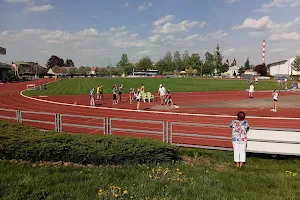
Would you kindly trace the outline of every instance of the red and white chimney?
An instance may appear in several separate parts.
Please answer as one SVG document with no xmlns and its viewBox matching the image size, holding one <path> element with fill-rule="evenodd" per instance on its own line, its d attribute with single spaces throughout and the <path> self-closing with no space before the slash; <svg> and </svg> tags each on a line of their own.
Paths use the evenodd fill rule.
<svg viewBox="0 0 300 200">
<path fill-rule="evenodd" d="M 265 54 L 266 44 L 266 40 L 263 40 L 262 54 L 262 63 L 265 63 Z"/>
</svg>

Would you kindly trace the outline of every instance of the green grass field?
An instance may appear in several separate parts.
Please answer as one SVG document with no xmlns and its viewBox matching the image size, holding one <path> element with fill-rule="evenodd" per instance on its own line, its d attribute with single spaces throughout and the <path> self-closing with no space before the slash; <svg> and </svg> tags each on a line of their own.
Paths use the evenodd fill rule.
<svg viewBox="0 0 300 200">
<path fill-rule="evenodd" d="M 25 95 L 33 96 L 42 95 L 61 95 L 84 94 L 89 94 L 89 91 L 94 87 L 96 87 L 100 84 L 102 84 L 104 89 L 104 93 L 111 93 L 111 89 L 114 83 L 118 85 L 124 84 L 124 92 L 127 93 L 131 87 L 135 88 L 139 88 L 141 84 L 145 84 L 145 90 L 151 92 L 157 92 L 159 84 L 163 84 L 166 88 L 171 88 L 171 91 L 176 92 L 185 92 L 208 91 L 220 91 L 245 90 L 249 88 L 249 81 L 243 80 L 208 79 L 190 78 L 165 78 L 161 79 L 151 78 L 72 78 L 68 79 L 63 79 L 60 81 L 54 83 L 48 84 L 48 90 L 38 91 L 26 91 Z M 280 89 L 275 81 L 260 81 L 259 84 L 255 85 L 255 90 L 272 90 L 277 88 Z"/>
<path fill-rule="evenodd" d="M 184 150 L 185 157 L 185 161 L 173 164 L 158 166 L 149 166 L 145 165 L 141 166 L 134 165 L 122 166 L 75 166 L 71 165 L 67 166 L 42 163 L 42 166 L 38 163 L 0 161 L 0 172 L 1 176 L 0 187 L 0 199 L 12 200 L 21 199 L 45 199 L 66 200 L 70 199 L 74 200 L 105 199 L 115 199 L 114 192 L 123 195 L 124 199 L 136 199 L 145 200 L 160 199 L 173 200 L 226 199 L 231 200 L 235 199 L 272 200 L 300 200 L 300 176 L 299 171 L 300 159 L 277 160 L 268 158 L 264 159 L 256 157 L 248 157 L 247 164 L 243 169 L 235 169 L 232 162 L 233 158 L 231 152 L 207 150 Z M 122 188 L 121 190 L 115 189 L 110 189 L 110 185 Z M 290 171 L 298 174 L 293 176 L 285 171 Z M 162 174 L 168 169 L 168 175 L 164 176 Z M 103 190 L 99 196 L 98 194 L 99 188 Z"/>
</svg>

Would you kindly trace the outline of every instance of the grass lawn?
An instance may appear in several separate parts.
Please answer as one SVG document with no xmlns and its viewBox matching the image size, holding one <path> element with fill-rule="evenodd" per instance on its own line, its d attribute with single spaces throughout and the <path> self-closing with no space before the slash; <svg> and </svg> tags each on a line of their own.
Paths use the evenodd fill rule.
<svg viewBox="0 0 300 200">
<path fill-rule="evenodd" d="M 60 81 L 54 83 L 48 84 L 48 90 L 38 91 L 26 91 L 25 95 L 33 96 L 44 95 L 60 95 L 83 94 L 87 94 L 88 96 L 90 90 L 94 87 L 96 88 L 99 84 L 102 84 L 104 89 L 104 93 L 111 93 L 111 89 L 114 83 L 118 85 L 124 84 L 124 92 L 127 93 L 131 87 L 138 88 L 143 83 L 147 92 L 157 92 L 159 84 L 163 84 L 166 88 L 171 88 L 171 91 L 176 92 L 211 91 L 220 91 L 241 90 L 245 90 L 249 88 L 249 81 L 245 80 L 231 80 L 188 78 L 160 78 L 162 79 L 154 78 L 71 78 L 69 79 L 63 79 Z M 255 85 L 255 90 L 272 90 L 277 88 L 280 89 L 275 81 L 260 81 L 259 84 Z"/>
<path fill-rule="evenodd" d="M 184 149 L 185 161 L 173 164 L 158 166 L 148 166 L 144 165 L 140 166 L 133 165 L 123 166 L 76 166 L 72 165 L 66 166 L 59 164 L 0 161 L 0 172 L 1 176 L 0 189 L 0 199 L 52 199 L 59 200 L 76 199 L 80 200 L 85 199 L 115 199 L 114 194 L 123 195 L 123 199 L 140 199 L 144 200 L 151 199 L 189 200 L 210 199 L 251 199 L 255 200 L 259 199 L 270 200 L 288 199 L 293 200 L 300 199 L 300 174 L 293 176 L 285 171 L 299 172 L 300 159 L 294 159 L 278 160 L 272 159 L 263 159 L 256 157 L 248 157 L 247 164 L 243 169 L 234 169 L 232 161 L 232 153 L 223 151 Z M 120 187 L 122 190 L 110 188 L 111 186 Z M 98 196 L 99 189 L 103 189 Z M 167 171 L 167 175 L 162 175 Z"/>
</svg>

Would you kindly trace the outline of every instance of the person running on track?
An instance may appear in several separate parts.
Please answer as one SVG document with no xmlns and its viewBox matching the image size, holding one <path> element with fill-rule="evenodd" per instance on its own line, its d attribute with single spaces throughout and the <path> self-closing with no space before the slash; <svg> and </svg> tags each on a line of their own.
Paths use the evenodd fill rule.
<svg viewBox="0 0 300 200">
<path fill-rule="evenodd" d="M 156 95 L 159 95 L 161 100 L 161 105 L 164 105 L 166 93 L 166 89 L 165 88 L 161 83 L 158 91 L 158 94 Z"/>
<path fill-rule="evenodd" d="M 272 94 L 273 96 L 273 107 L 271 111 L 273 112 L 277 112 L 277 107 L 278 95 L 278 91 L 275 89 Z"/>
<path fill-rule="evenodd" d="M 172 97 L 170 91 L 170 87 L 167 92 L 166 99 L 166 105 L 167 107 L 170 101 L 171 105 L 172 107 L 173 105 Z"/>
<path fill-rule="evenodd" d="M 251 82 L 249 90 L 249 98 L 253 98 L 254 86 Z"/>
<path fill-rule="evenodd" d="M 118 96 L 119 94 L 118 98 L 117 103 L 122 103 L 120 102 L 124 103 L 124 99 L 122 97 L 123 84 L 121 84 L 119 88 Z"/>
<path fill-rule="evenodd" d="M 140 104 L 142 96 L 140 90 L 141 89 L 138 89 L 136 94 L 135 95 L 137 103 L 137 109 L 139 112 L 140 108 Z"/>
<path fill-rule="evenodd" d="M 94 93 L 93 95 L 95 88 L 91 88 L 93 89 L 90 91 L 90 106 L 95 107 L 95 102 Z"/>
<path fill-rule="evenodd" d="M 117 104 L 116 103 L 117 97 L 117 89 L 116 84 L 115 84 L 112 89 L 113 97 L 113 105 Z"/>
</svg>

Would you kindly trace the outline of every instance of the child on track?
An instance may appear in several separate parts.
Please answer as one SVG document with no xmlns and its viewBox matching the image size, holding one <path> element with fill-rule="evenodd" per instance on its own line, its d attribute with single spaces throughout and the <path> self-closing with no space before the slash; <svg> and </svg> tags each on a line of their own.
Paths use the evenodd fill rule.
<svg viewBox="0 0 300 200">
<path fill-rule="evenodd" d="M 135 95 L 137 103 L 137 109 L 139 112 L 140 108 L 140 104 L 142 96 L 140 90 L 141 89 L 138 89 L 136 94 Z"/>
<path fill-rule="evenodd" d="M 95 102 L 94 93 L 93 95 L 95 88 L 91 88 L 93 89 L 90 91 L 90 106 L 95 107 Z"/>
<path fill-rule="evenodd" d="M 170 101 L 171 105 L 172 107 L 173 105 L 173 103 L 170 91 L 170 87 L 167 92 L 166 99 L 166 105 L 167 107 Z"/>
<path fill-rule="evenodd" d="M 250 84 L 249 93 L 249 98 L 253 98 L 254 87 L 253 83 Z"/>
<path fill-rule="evenodd" d="M 118 98 L 117 103 L 122 103 L 120 102 L 124 103 L 124 99 L 122 97 L 123 84 L 121 84 L 119 88 L 119 91 L 118 96 L 119 94 Z"/>
<path fill-rule="evenodd" d="M 134 93 L 134 88 L 130 88 L 129 93 L 130 104 L 132 104 L 132 103 L 134 99 L 135 91 Z"/>
<path fill-rule="evenodd" d="M 117 89 L 116 84 L 115 84 L 112 89 L 113 97 L 113 105 L 117 104 L 116 103 L 117 97 Z"/>
<path fill-rule="evenodd" d="M 272 94 L 273 98 L 273 107 L 271 111 L 273 112 L 277 112 L 277 108 L 278 94 L 278 90 L 275 89 Z"/>
</svg>

